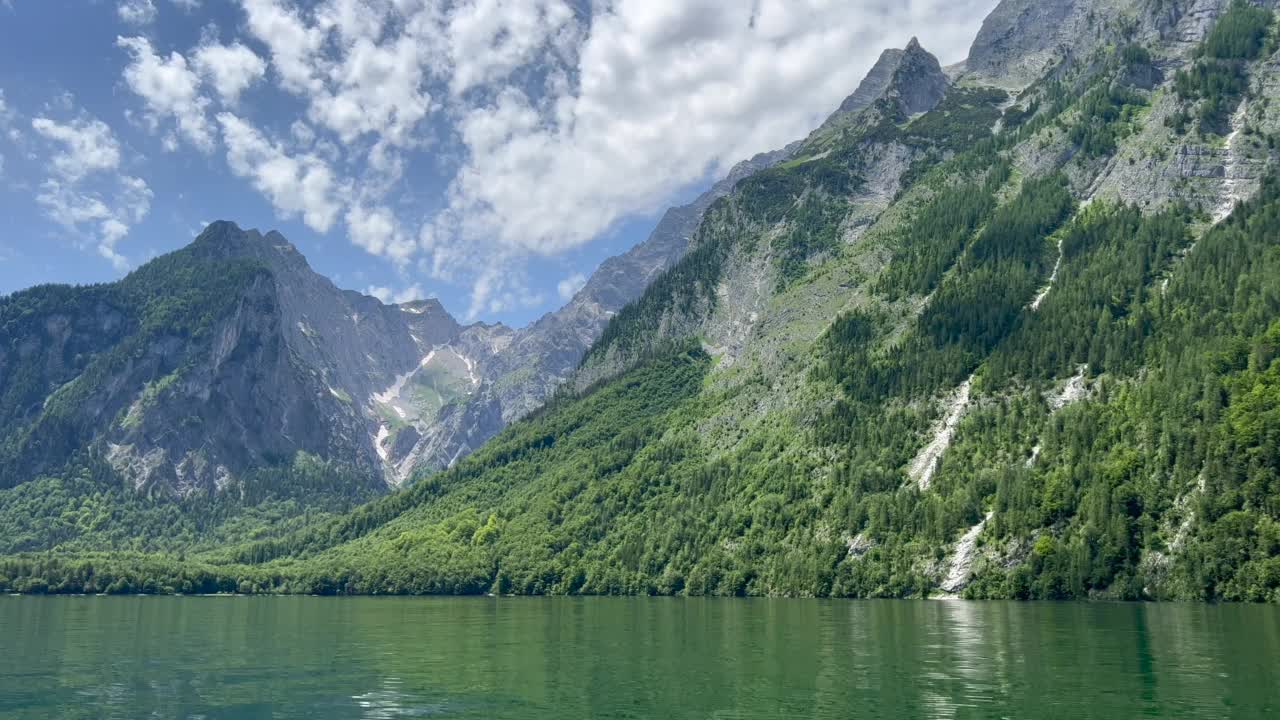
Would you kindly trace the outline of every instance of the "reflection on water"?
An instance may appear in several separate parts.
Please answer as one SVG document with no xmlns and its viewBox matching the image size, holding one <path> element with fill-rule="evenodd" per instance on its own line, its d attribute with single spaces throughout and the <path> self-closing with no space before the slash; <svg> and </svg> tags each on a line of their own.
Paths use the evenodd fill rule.
<svg viewBox="0 0 1280 720">
<path fill-rule="evenodd" d="M 379 689 L 353 696 L 352 699 L 363 712 L 360 717 L 370 720 L 388 720 L 398 718 L 432 717 L 447 715 L 447 704 L 427 702 L 424 698 L 402 691 L 403 681 L 395 677 L 386 677 Z"/>
<path fill-rule="evenodd" d="M 19 598 L 0 598 L 0 718 L 202 718 L 214 720 L 273 718 L 797 718 L 989 718 L 1280 717 L 1280 608 L 1172 605 L 629 599 Z"/>
<path fill-rule="evenodd" d="M 931 632 L 921 675 L 926 681 L 922 694 L 928 711 L 927 716 L 933 718 L 955 718 L 961 708 L 976 707 L 995 698 L 994 685 L 996 668 L 992 658 L 984 654 L 992 648 L 993 644 L 985 641 L 981 633 L 983 629 L 977 618 L 978 606 L 970 603 L 948 601 L 937 603 L 938 622 Z"/>
</svg>

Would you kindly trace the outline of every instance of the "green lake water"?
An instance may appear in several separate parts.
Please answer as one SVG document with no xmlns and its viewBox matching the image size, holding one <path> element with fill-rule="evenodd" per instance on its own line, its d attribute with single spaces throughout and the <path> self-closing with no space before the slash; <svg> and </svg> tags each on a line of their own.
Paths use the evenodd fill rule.
<svg viewBox="0 0 1280 720">
<path fill-rule="evenodd" d="M 260 718 L 1072 718 L 1280 718 L 1280 608 L 1251 606 L 969 603 L 964 602 L 648 599 L 0 597 L 0 718 L 195 718 L 221 720 Z"/>
</svg>

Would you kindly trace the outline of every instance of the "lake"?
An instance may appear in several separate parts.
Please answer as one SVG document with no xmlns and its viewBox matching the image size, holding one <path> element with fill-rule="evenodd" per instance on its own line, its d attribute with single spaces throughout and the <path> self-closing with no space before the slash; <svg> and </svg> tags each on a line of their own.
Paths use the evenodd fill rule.
<svg viewBox="0 0 1280 720">
<path fill-rule="evenodd" d="M 1280 608 L 1252 606 L 970 603 L 966 602 L 649 599 L 194 597 L 0 597 L 0 718 L 198 718 L 213 720 L 260 718 L 1053 718 L 1280 718 Z"/>
</svg>

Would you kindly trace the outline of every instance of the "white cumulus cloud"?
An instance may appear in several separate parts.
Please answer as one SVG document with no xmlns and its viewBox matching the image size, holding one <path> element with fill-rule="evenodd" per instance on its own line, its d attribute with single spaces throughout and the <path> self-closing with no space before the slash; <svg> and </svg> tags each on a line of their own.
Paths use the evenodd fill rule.
<svg viewBox="0 0 1280 720">
<path fill-rule="evenodd" d="M 418 247 L 411 237 L 407 236 L 393 213 L 386 207 L 366 207 L 361 203 L 355 203 L 350 208 L 345 217 L 350 236 L 353 242 L 371 254 L 385 256 L 399 262 L 403 262 L 409 259 Z"/>
<path fill-rule="evenodd" d="M 557 288 L 558 296 L 562 302 L 568 302 L 585 286 L 587 279 L 585 275 L 581 273 L 574 273 L 569 276 L 558 283 Z"/>
<path fill-rule="evenodd" d="M 363 293 L 376 298 L 385 304 L 402 304 L 424 299 L 426 296 L 421 285 L 415 284 L 398 291 L 386 286 L 368 286 Z"/>
<path fill-rule="evenodd" d="M 319 232 L 327 232 L 334 223 L 342 209 L 344 191 L 333 171 L 321 158 L 309 153 L 291 156 L 277 143 L 269 139 L 251 124 L 232 113 L 224 112 L 217 115 L 227 149 L 227 161 L 233 172 L 249 180 L 257 190 L 267 197 L 286 218 L 300 215 L 308 226 Z"/>
<path fill-rule="evenodd" d="M 156 19 L 157 10 L 151 0 L 121 0 L 117 6 L 117 15 L 123 22 L 133 25 L 146 25 L 151 23 Z"/>
<path fill-rule="evenodd" d="M 270 49 L 273 66 L 284 88 L 307 99 L 311 120 L 335 133 L 345 143 L 367 135 L 395 145 L 414 145 L 414 132 L 433 106 L 427 81 L 437 63 L 440 40 L 437 9 L 411 0 L 328 0 L 306 15 L 290 3 L 273 0 L 242 0 L 251 33 Z"/>
<path fill-rule="evenodd" d="M 121 159 L 120 146 L 109 126 L 97 119 L 81 117 L 64 124 L 45 117 L 38 117 L 32 120 L 32 129 L 42 136 L 54 142 L 60 149 L 51 156 L 52 166 L 66 181 L 74 182 L 96 171 L 113 170 L 119 166 Z"/>
<path fill-rule="evenodd" d="M 148 121 L 154 131 L 167 118 L 174 119 L 179 134 L 205 153 L 211 152 L 215 145 L 214 130 L 205 113 L 210 101 L 200 93 L 200 79 L 181 53 L 174 51 L 166 58 L 156 54 L 149 40 L 141 37 L 121 38 L 116 39 L 118 46 L 132 53 L 132 62 L 125 68 L 124 78 L 130 89 L 145 101 Z"/>
<path fill-rule="evenodd" d="M 574 43 L 580 39 L 581 28 L 576 21 L 576 13 L 570 4 L 561 0 L 472 0 L 459 4 L 448 19 L 445 32 L 453 70 L 449 88 L 456 95 L 474 87 L 503 79 L 531 61 L 542 56 L 548 48 L 548 42 L 555 39 L 554 49 L 572 52 Z"/>
<path fill-rule="evenodd" d="M 238 101 L 240 94 L 266 75 L 266 63 L 248 47 L 238 42 L 230 45 L 212 43 L 200 46 L 194 53 L 194 64 L 200 75 L 208 79 L 218 93 L 223 102 L 229 105 L 235 105 Z"/>
<path fill-rule="evenodd" d="M 46 117 L 38 117 L 32 120 L 32 129 L 56 148 L 49 159 L 53 174 L 41 183 L 36 199 L 48 217 L 74 234 L 86 237 L 100 255 L 122 272 L 130 263 L 116 248 L 132 227 L 143 220 L 149 212 L 153 194 L 143 179 L 116 173 L 122 161 L 120 146 L 109 126 L 97 119 L 82 116 L 63 124 Z"/>
<path fill-rule="evenodd" d="M 271 0 L 242 0 L 241 4 L 247 15 L 249 31 L 271 49 L 272 63 L 284 87 L 295 92 L 308 92 L 321 88 L 323 83 L 314 76 L 315 59 L 324 41 L 325 33 L 320 28 L 308 25 L 292 5 Z"/>
</svg>

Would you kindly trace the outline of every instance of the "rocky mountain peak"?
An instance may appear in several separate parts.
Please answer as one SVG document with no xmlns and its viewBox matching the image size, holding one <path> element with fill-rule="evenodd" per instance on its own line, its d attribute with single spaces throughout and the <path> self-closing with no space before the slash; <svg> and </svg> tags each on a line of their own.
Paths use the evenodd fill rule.
<svg viewBox="0 0 1280 720">
<path fill-rule="evenodd" d="M 247 258 L 262 261 L 274 270 L 310 270 L 310 266 L 298 249 L 276 230 L 271 230 L 264 235 L 257 229 L 243 229 L 235 222 L 224 220 L 211 222 L 197 237 L 191 247 L 197 252 L 208 257 L 221 258 Z"/>
<path fill-rule="evenodd" d="M 897 98 L 901 110 L 908 115 L 926 112 L 936 106 L 944 96 L 950 83 L 937 58 L 922 47 L 917 38 L 912 37 L 904 50 L 891 79 L 886 95 Z"/>
<path fill-rule="evenodd" d="M 895 72 L 905 54 L 901 49 L 886 49 L 854 92 L 843 101 L 833 116 L 857 112 L 867 108 L 882 97 L 892 81 Z"/>
<path fill-rule="evenodd" d="M 398 307 L 404 312 L 415 315 L 448 315 L 447 311 L 437 298 L 427 298 L 399 304 Z"/>
<path fill-rule="evenodd" d="M 899 101 L 902 112 L 909 115 L 927 111 L 936 105 L 945 93 L 949 83 L 936 57 L 923 48 L 917 37 L 912 37 L 903 49 L 886 49 L 852 95 L 847 97 L 828 121 L 869 108 L 879 100 L 892 97 Z"/>
</svg>

